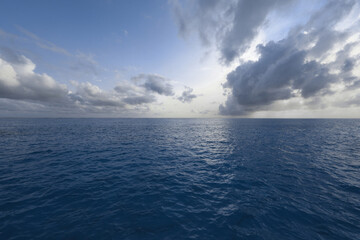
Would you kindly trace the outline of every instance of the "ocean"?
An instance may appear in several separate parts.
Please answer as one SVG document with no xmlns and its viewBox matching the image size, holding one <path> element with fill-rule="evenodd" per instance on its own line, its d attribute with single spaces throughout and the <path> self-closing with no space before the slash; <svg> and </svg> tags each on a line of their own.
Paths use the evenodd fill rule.
<svg viewBox="0 0 360 240">
<path fill-rule="evenodd" d="M 307 239 L 360 239 L 360 120 L 350 119 L 0 119 L 0 239 Z"/>
</svg>

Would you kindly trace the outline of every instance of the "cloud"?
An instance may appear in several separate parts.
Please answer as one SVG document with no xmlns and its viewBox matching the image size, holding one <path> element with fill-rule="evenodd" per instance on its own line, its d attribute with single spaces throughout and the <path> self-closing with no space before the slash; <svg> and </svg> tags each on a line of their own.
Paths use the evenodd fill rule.
<svg viewBox="0 0 360 240">
<path fill-rule="evenodd" d="M 145 95 L 143 96 L 132 96 L 124 98 L 124 102 L 131 105 L 137 105 L 147 103 L 151 103 L 157 100 L 156 99 L 153 95 Z"/>
<path fill-rule="evenodd" d="M 319 12 L 311 18 L 305 26 L 290 31 L 287 38 L 277 42 L 270 42 L 265 45 L 259 45 L 258 50 L 260 57 L 258 61 L 254 62 L 247 62 L 239 66 L 232 72 L 228 74 L 227 81 L 224 85 L 225 88 L 230 88 L 231 92 L 225 104 L 220 106 L 220 113 L 224 115 L 244 115 L 262 109 L 278 100 L 285 100 L 300 96 L 304 99 L 313 98 L 320 102 L 319 97 L 334 93 L 331 89 L 332 84 L 336 84 L 353 85 L 359 78 L 351 73 L 359 56 L 350 57 L 351 49 L 360 42 L 346 44 L 346 39 L 350 37 L 352 32 L 350 29 L 342 33 L 333 29 L 336 23 L 346 15 L 351 9 L 353 5 L 348 2 L 331 2 Z M 338 50 L 335 48 L 336 54 L 332 54 L 334 51 L 334 47 L 338 44 L 343 44 L 345 48 Z M 334 55 L 334 60 L 330 61 L 327 59 Z"/>
<path fill-rule="evenodd" d="M 223 86 L 227 95 L 227 101 L 219 106 L 220 115 L 246 115 L 258 111 L 269 110 L 275 102 L 293 99 L 298 99 L 305 104 L 324 106 L 322 100 L 326 96 L 348 89 L 359 87 L 359 77 L 355 71 L 360 59 L 359 54 L 354 54 L 360 47 L 359 37 L 356 37 L 360 29 L 359 20 L 342 20 L 352 15 L 356 18 L 358 14 L 351 13 L 357 3 L 353 0 L 341 1 L 328 0 L 317 12 L 305 17 L 309 20 L 290 29 L 283 39 L 263 43 L 258 45 L 256 49 L 259 56 L 256 61 L 241 61 L 235 69 L 227 75 L 226 81 Z M 177 20 L 180 34 L 185 36 L 191 32 L 197 32 L 204 43 L 214 41 L 221 57 L 221 62 L 227 64 L 231 63 L 245 52 L 255 40 L 261 30 L 272 27 L 267 25 L 271 16 L 286 12 L 295 1 L 284 1 L 280 0 L 268 1 L 257 0 L 253 1 L 233 0 L 235 1 L 209 1 L 181 2 L 173 1 L 174 14 Z"/>
<path fill-rule="evenodd" d="M 71 94 L 71 98 L 79 104 L 82 105 L 89 105 L 107 107 L 120 107 L 120 108 L 132 106 L 144 105 L 158 101 L 157 100 L 156 95 L 173 96 L 172 86 L 165 77 L 152 74 L 140 74 L 131 78 L 131 81 L 122 81 L 110 91 L 106 91 L 99 88 L 99 87 L 88 82 L 82 83 L 74 83 L 77 89 L 75 93 Z"/>
<path fill-rule="evenodd" d="M 189 87 L 185 87 L 185 89 L 180 97 L 178 97 L 178 100 L 184 103 L 190 103 L 193 99 L 197 97 L 197 95 L 193 94 L 193 89 Z"/>
<path fill-rule="evenodd" d="M 144 84 L 138 82 L 134 83 L 133 81 L 124 81 L 119 83 L 113 90 L 107 91 L 103 90 L 97 86 L 92 84 L 88 82 L 82 83 L 74 83 L 77 89 L 75 93 L 71 94 L 71 98 L 79 104 L 82 105 L 89 105 L 103 107 L 117 107 L 122 108 L 132 106 L 144 105 L 158 101 L 155 94 L 162 95 L 157 92 L 150 89 L 146 88 Z"/>
<path fill-rule="evenodd" d="M 221 58 L 224 63 L 231 63 L 237 57 L 243 53 L 250 45 L 254 37 L 258 34 L 260 27 L 264 24 L 269 13 L 275 9 L 280 9 L 284 6 L 291 4 L 292 0 L 272 0 L 274 1 L 261 0 L 243 1 L 245 0 L 230 1 L 226 0 L 220 1 L 212 0 L 186 1 L 181 3 L 174 0 L 172 4 L 174 14 L 178 27 L 180 35 L 185 36 L 194 31 L 197 32 L 201 40 L 204 45 L 209 45 L 215 37 L 218 46 L 221 53 Z M 192 11 L 188 9 L 193 9 Z"/>
<path fill-rule="evenodd" d="M 357 95 L 353 97 L 348 100 L 347 99 L 344 103 L 340 103 L 346 106 L 352 105 L 359 106 L 360 106 L 360 93 L 358 94 Z"/>
<path fill-rule="evenodd" d="M 145 89 L 151 92 L 153 92 L 161 95 L 170 96 L 174 95 L 172 84 L 168 83 L 168 79 L 165 78 L 159 75 L 151 74 L 140 74 L 132 78 L 133 81 L 138 83 L 140 82 L 144 82 L 142 85 Z"/>
<path fill-rule="evenodd" d="M 298 93 L 304 98 L 308 98 L 320 94 L 329 94 L 328 86 L 332 83 L 342 81 L 341 74 L 330 73 L 329 67 L 314 60 L 310 61 L 306 61 L 307 52 L 304 50 L 300 50 L 293 47 L 293 42 L 284 40 L 276 43 L 271 42 L 264 46 L 263 45 L 257 46 L 261 56 L 259 60 L 255 62 L 250 62 L 240 65 L 232 72 L 228 74 L 226 83 L 224 87 L 232 89 L 232 94 L 225 106 L 220 108 L 221 113 L 227 115 L 232 115 L 235 113 L 231 109 L 237 104 L 243 107 L 243 111 L 257 110 L 257 106 L 269 105 L 275 101 L 287 99 L 297 96 Z"/>
<path fill-rule="evenodd" d="M 16 28 L 25 36 L 25 38 L 21 38 L 15 35 L 11 34 L 5 32 L 0 29 L 0 36 L 10 39 L 21 39 L 21 42 L 27 42 L 29 41 L 37 46 L 41 48 L 60 55 L 66 58 L 69 63 L 68 69 L 88 75 L 95 76 L 99 75 L 99 72 L 105 71 L 105 68 L 101 67 L 95 59 L 95 57 L 91 54 L 86 54 L 77 50 L 76 53 L 71 53 L 65 49 L 49 41 L 43 39 L 34 33 L 16 24 Z"/>
<path fill-rule="evenodd" d="M 224 23 L 227 15 L 223 14 L 228 11 L 235 5 L 228 1 L 207 0 L 193 1 L 184 1 L 172 0 L 170 2 L 176 22 L 178 26 L 179 34 L 183 37 L 187 37 L 191 32 L 196 32 L 204 45 L 209 46 L 212 40 L 212 36 L 218 34 L 219 30 L 227 28 Z"/>
<path fill-rule="evenodd" d="M 135 113 L 144 113 L 144 111 L 149 111 L 149 104 L 156 102 L 159 95 L 170 96 L 174 95 L 172 86 L 167 78 L 158 75 L 150 74 L 140 74 L 134 77 L 129 81 L 123 81 L 118 83 L 113 89 L 105 90 L 89 82 L 83 82 L 71 81 L 71 85 L 60 84 L 51 77 L 44 73 L 42 74 L 35 72 L 36 66 L 31 60 L 17 52 L 9 48 L 0 48 L 0 108 L 6 110 L 10 115 L 15 112 L 10 109 L 21 111 L 28 116 L 33 116 L 30 112 L 23 109 L 32 109 L 41 116 L 46 116 L 46 112 L 53 114 L 61 112 L 69 116 L 76 116 L 83 114 L 120 114 L 125 113 L 129 116 L 136 116 Z M 5 106 L 14 106 L 9 108 Z"/>
<path fill-rule="evenodd" d="M 67 86 L 58 83 L 52 78 L 46 74 L 35 73 L 35 64 L 29 59 L 24 56 L 17 54 L 10 49 L 2 48 L 0 54 L 0 98 L 16 99 L 23 100 L 30 100 L 47 101 L 52 102 L 65 100 L 68 92 Z"/>
<path fill-rule="evenodd" d="M 225 33 L 221 39 L 220 45 L 220 49 L 223 59 L 226 64 L 231 62 L 248 48 L 250 44 L 254 37 L 258 34 L 260 26 L 264 24 L 267 16 L 273 9 L 281 7 L 281 5 L 289 4 L 292 1 L 284 0 L 275 0 L 271 1 L 257 0 L 250 1 L 238 1 L 232 13 L 233 17 L 232 27 Z"/>
<path fill-rule="evenodd" d="M 0 30 L 0 37 L 8 39 L 16 39 L 19 37 L 13 34 L 9 33 L 8 33 L 4 31 L 1 29 Z"/>
<path fill-rule="evenodd" d="M 30 38 L 40 47 L 44 49 L 49 50 L 53 52 L 62 54 L 67 56 L 71 56 L 71 53 L 70 53 L 66 50 L 60 47 L 59 47 L 53 43 L 42 39 L 35 34 L 31 32 L 20 26 L 16 25 L 16 28 L 22 33 L 26 36 Z"/>
<path fill-rule="evenodd" d="M 116 94 L 113 92 L 105 91 L 99 88 L 99 87 L 88 82 L 84 82 L 86 83 L 81 83 L 77 84 L 77 89 L 76 93 L 72 94 L 70 94 L 70 97 L 76 102 L 81 105 L 86 105 L 104 107 L 124 107 L 125 104 L 122 101 L 121 97 L 120 97 Z"/>
<path fill-rule="evenodd" d="M 123 97 L 124 102 L 130 105 L 140 105 L 154 102 L 156 101 L 156 97 L 139 83 L 135 84 L 132 82 L 123 81 L 114 88 L 117 93 Z"/>
</svg>

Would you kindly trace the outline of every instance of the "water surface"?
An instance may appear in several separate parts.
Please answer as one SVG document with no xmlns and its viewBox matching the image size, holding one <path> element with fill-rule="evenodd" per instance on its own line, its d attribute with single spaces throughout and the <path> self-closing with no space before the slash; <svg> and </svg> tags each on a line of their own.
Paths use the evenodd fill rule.
<svg viewBox="0 0 360 240">
<path fill-rule="evenodd" d="M 360 239 L 360 120 L 200 119 L 0 119 L 0 239 L 230 239 Z"/>
</svg>

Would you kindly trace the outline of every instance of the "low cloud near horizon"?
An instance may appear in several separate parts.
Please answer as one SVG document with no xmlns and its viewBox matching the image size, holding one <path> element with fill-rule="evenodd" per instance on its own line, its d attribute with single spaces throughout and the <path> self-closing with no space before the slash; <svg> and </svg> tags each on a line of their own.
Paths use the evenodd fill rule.
<svg viewBox="0 0 360 240">
<path fill-rule="evenodd" d="M 45 73 L 41 74 L 35 72 L 36 66 L 30 59 L 11 49 L 6 47 L 0 48 L 0 100 L 0 104 L 7 105 L 2 107 L 3 110 L 12 111 L 19 109 L 24 112 L 27 108 L 34 112 L 38 110 L 53 113 L 53 116 L 59 116 L 59 113 L 71 116 L 78 116 L 82 113 L 87 117 L 87 113 L 94 114 L 122 113 L 126 116 L 142 116 L 138 114 L 148 111 L 148 104 L 156 102 L 158 96 L 162 96 L 171 97 L 175 95 L 170 80 L 162 76 L 155 74 L 139 74 L 126 81 L 121 81 L 111 90 L 105 90 L 89 82 L 84 82 L 70 81 L 72 85 L 61 84 Z M 191 94 L 189 97 L 194 98 Z M 70 90 L 73 87 L 74 91 Z"/>
</svg>

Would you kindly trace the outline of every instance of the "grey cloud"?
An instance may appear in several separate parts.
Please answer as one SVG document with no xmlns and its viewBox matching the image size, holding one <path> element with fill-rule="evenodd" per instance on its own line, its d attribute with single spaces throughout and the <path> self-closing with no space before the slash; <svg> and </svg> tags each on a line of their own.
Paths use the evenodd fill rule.
<svg viewBox="0 0 360 240">
<path fill-rule="evenodd" d="M 360 88 L 360 80 L 357 78 L 353 78 L 353 80 L 347 87 L 348 90 L 354 90 Z"/>
<path fill-rule="evenodd" d="M 87 82 L 85 83 L 77 83 L 77 92 L 71 95 L 72 100 L 81 105 L 85 106 L 112 107 L 123 109 L 129 106 L 141 106 L 146 107 L 147 104 L 151 103 L 156 101 L 156 97 L 152 93 L 154 91 L 146 89 L 141 83 L 137 85 L 133 83 L 124 81 L 120 83 L 111 91 L 105 91 L 101 89 L 97 86 Z"/>
<path fill-rule="evenodd" d="M 345 101 L 343 104 L 346 106 L 351 105 L 360 106 L 360 94 L 357 94 L 357 95 L 349 100 Z"/>
<path fill-rule="evenodd" d="M 146 103 L 150 103 L 156 101 L 156 98 L 154 96 L 150 95 L 145 95 L 143 96 L 138 96 L 128 97 L 124 98 L 124 102 L 131 105 L 138 105 Z"/>
<path fill-rule="evenodd" d="M 75 114 L 95 113 L 128 112 L 134 110 L 141 112 L 149 110 L 147 105 L 157 100 L 157 95 L 171 96 L 174 95 L 173 88 L 168 79 L 159 75 L 151 74 L 141 74 L 133 78 L 133 81 L 119 83 L 114 89 L 104 90 L 89 82 L 78 83 L 73 80 L 75 91 L 70 91 L 66 85 L 58 83 L 52 78 L 45 74 L 40 74 L 35 72 L 35 65 L 32 61 L 16 51 L 9 48 L 0 48 L 0 99 L 17 100 L 22 107 L 26 104 L 21 102 L 27 102 L 33 106 L 44 106 L 45 111 L 60 111 L 60 109 L 64 109 Z M 106 70 L 97 63 L 92 55 L 81 53 L 83 52 L 70 53 L 52 43 L 42 39 L 33 33 L 17 25 L 18 30 L 24 34 L 27 38 L 20 38 L 24 41 L 30 41 L 42 48 L 62 55 L 68 57 L 69 66 L 66 70 L 70 69 L 79 73 L 85 73 L 94 76 Z M 14 37 L 0 30 L 0 37 L 9 39 Z"/>
<path fill-rule="evenodd" d="M 178 97 L 178 100 L 184 103 L 190 103 L 193 99 L 197 97 L 197 95 L 193 94 L 193 89 L 189 87 L 185 87 L 185 89 L 180 97 Z"/>
<path fill-rule="evenodd" d="M 277 7 L 282 4 L 288 4 L 292 1 L 280 0 L 269 1 L 267 0 L 254 0 L 250 1 L 238 1 L 236 8 L 233 9 L 234 13 L 233 24 L 231 28 L 225 34 L 220 43 L 220 51 L 221 51 L 223 60 L 227 63 L 231 62 L 238 56 L 245 51 L 250 44 L 252 39 L 257 35 L 259 28 L 264 22 L 267 16 L 271 10 Z"/>
<path fill-rule="evenodd" d="M 70 110 L 60 106 L 56 106 L 56 112 L 53 105 L 43 104 L 39 102 L 28 102 L 30 101 L 8 99 L 0 98 L 0 117 L 50 117 L 48 116 L 64 117 L 65 115 L 64 113 L 68 114 Z"/>
<path fill-rule="evenodd" d="M 330 63 L 325 63 L 318 60 L 327 56 L 329 51 L 333 48 L 336 43 L 343 41 L 348 33 L 338 32 L 331 28 L 351 9 L 350 0 L 342 4 L 338 2 L 331 2 L 315 16 L 302 28 L 296 28 L 291 31 L 286 39 L 276 42 L 270 42 L 265 45 L 259 45 L 258 50 L 260 57 L 258 61 L 244 63 L 239 66 L 227 76 L 227 81 L 224 86 L 232 91 L 224 105 L 220 105 L 219 109 L 221 114 L 226 115 L 245 115 L 255 111 L 262 110 L 267 106 L 278 100 L 284 100 L 299 96 L 305 99 L 313 97 L 319 99 L 319 96 L 333 93 L 330 89 L 330 83 L 336 83 L 347 82 L 348 85 L 353 85 L 358 81 L 358 77 L 352 75 L 352 70 L 358 60 L 348 56 L 352 45 L 347 45 L 344 50 L 340 50 L 337 54 L 335 61 Z M 329 14 L 337 9 L 341 9 L 335 14 Z M 334 72 L 335 69 L 339 70 Z"/>
<path fill-rule="evenodd" d="M 75 92 L 70 91 L 66 85 L 58 83 L 52 78 L 46 74 L 40 74 L 35 72 L 36 65 L 31 60 L 11 49 L 7 48 L 0 48 L 0 97 L 2 105 L 7 104 L 11 105 L 19 109 L 25 108 L 30 106 L 36 108 L 36 112 L 41 116 L 52 111 L 65 113 L 71 115 L 92 113 L 97 114 L 123 112 L 134 114 L 135 109 L 140 112 L 147 111 L 148 107 L 146 105 L 156 101 L 156 94 L 166 95 L 167 96 L 172 94 L 172 87 L 164 77 L 153 75 L 142 74 L 134 78 L 133 81 L 120 83 L 114 89 L 108 90 L 104 90 L 94 84 L 87 82 L 79 82 L 72 81 Z M 9 109 L 5 111 L 11 112 Z"/>
<path fill-rule="evenodd" d="M 321 100 L 321 96 L 334 93 L 330 89 L 331 83 L 344 83 L 350 90 L 359 86 L 359 78 L 352 73 L 359 61 L 360 57 L 351 55 L 352 49 L 360 42 L 350 43 L 337 53 L 335 61 L 324 61 L 332 54 L 331 50 L 339 43 L 343 43 L 352 35 L 358 32 L 360 27 L 358 21 L 345 30 L 336 29 L 337 24 L 350 13 L 357 1 L 351 0 L 340 1 L 330 0 L 310 17 L 307 23 L 291 28 L 286 39 L 257 46 L 260 57 L 258 61 L 241 63 L 235 70 L 228 74 L 227 81 L 224 85 L 225 91 L 230 93 L 226 102 L 219 107 L 220 113 L 226 115 L 244 115 L 255 111 L 264 110 L 275 101 L 290 99 L 294 97 L 301 97 L 308 100 L 305 102 L 312 102 L 310 98 Z M 185 1 L 179 2 L 173 1 L 174 13 L 179 26 L 179 33 L 184 36 L 191 32 L 197 32 L 204 45 L 214 40 L 221 54 L 221 60 L 225 63 L 230 63 L 244 52 L 250 45 L 260 30 L 265 24 L 270 14 L 285 11 L 294 1 L 276 0 L 272 1 L 260 0 L 251 1 L 239 0 L 231 1 Z"/>
<path fill-rule="evenodd" d="M 307 23 L 305 27 L 309 29 L 312 28 L 318 31 L 326 30 L 335 26 L 343 16 L 345 16 L 350 13 L 351 9 L 352 9 L 356 2 L 356 0 L 345 0 L 341 1 L 333 0 L 328 0 L 327 2 L 326 0 L 326 5 L 317 12 L 312 15 L 310 19 Z"/>
<path fill-rule="evenodd" d="M 180 35 L 185 36 L 189 30 L 188 29 L 188 24 L 185 17 L 182 9 L 180 5 L 177 1 L 172 1 L 174 15 L 175 15 L 177 22 Z"/>
<path fill-rule="evenodd" d="M 212 36 L 217 34 L 226 27 L 226 25 L 223 20 L 227 19 L 229 15 L 230 11 L 235 4 L 231 1 L 204 0 L 194 1 L 182 1 L 174 0 L 169 2 L 171 2 L 175 19 L 178 26 L 179 34 L 184 37 L 185 37 L 192 32 L 196 32 L 204 45 L 209 45 L 212 40 Z"/>
<path fill-rule="evenodd" d="M 99 88 L 99 87 L 88 82 L 84 83 L 82 83 L 78 84 L 76 93 L 72 94 L 71 98 L 76 101 L 83 105 L 89 105 L 101 107 L 124 107 L 125 104 L 123 103 L 121 98 L 115 94 L 111 92 L 105 91 Z"/>
<path fill-rule="evenodd" d="M 306 61 L 306 51 L 292 48 L 290 43 L 283 41 L 276 43 L 271 42 L 264 46 L 259 46 L 261 57 L 257 62 L 251 62 L 240 66 L 228 75 L 226 84 L 223 86 L 232 89 L 231 96 L 225 105 L 220 107 L 220 113 L 226 115 L 241 114 L 258 110 L 258 107 L 270 104 L 277 100 L 283 100 L 295 97 L 294 90 L 297 90 L 303 98 L 308 98 L 320 94 L 326 94 L 330 93 L 328 88 L 331 83 L 343 81 L 342 73 L 336 74 L 331 74 L 328 66 L 315 61 Z M 238 110 L 234 111 L 230 110 L 237 104 L 244 110 Z"/>
<path fill-rule="evenodd" d="M 360 59 L 360 55 L 350 56 L 352 52 L 356 49 L 358 42 L 353 42 L 345 45 L 342 50 L 338 51 L 336 54 L 336 61 L 333 62 L 328 65 L 332 69 L 339 69 L 344 81 L 350 84 L 357 79 L 352 74 L 352 72 L 358 64 L 358 60 Z"/>
<path fill-rule="evenodd" d="M 355 62 L 356 60 L 352 58 L 348 58 L 350 59 L 346 59 L 344 62 L 342 69 L 344 72 L 348 72 L 353 70 L 355 66 Z"/>
<path fill-rule="evenodd" d="M 25 59 L 22 55 L 15 51 L 7 47 L 2 47 L 4 46 L 0 47 L 0 56 L 1 58 L 9 63 L 14 64 L 26 64 L 26 60 Z"/>
<path fill-rule="evenodd" d="M 134 77 L 131 79 L 135 82 L 144 82 L 142 85 L 146 90 L 152 92 L 156 93 L 160 95 L 170 96 L 174 95 L 172 86 L 168 81 L 167 79 L 161 76 L 153 74 L 141 74 L 139 75 Z"/>
<path fill-rule="evenodd" d="M 255 111 L 259 109 L 258 106 L 255 106 L 249 107 L 245 105 L 245 106 L 240 105 L 234 97 L 233 95 L 229 95 L 224 105 L 222 104 L 219 106 L 219 110 L 220 114 L 230 116 L 241 116 L 246 115 L 253 111 Z"/>
<path fill-rule="evenodd" d="M 150 103 L 155 102 L 156 100 L 155 94 L 167 96 L 174 96 L 173 90 L 173 86 L 169 82 L 169 80 L 164 77 L 158 75 L 152 74 L 140 74 L 131 78 L 131 82 L 123 82 L 114 88 L 117 93 L 124 97 L 123 100 L 126 103 L 130 105 L 138 105 Z"/>
<path fill-rule="evenodd" d="M 195 114 L 207 115 L 212 113 L 212 111 L 210 110 L 200 110 L 192 109 L 191 112 Z"/>
<path fill-rule="evenodd" d="M 113 89 L 120 94 L 125 94 L 129 92 L 134 91 L 135 86 L 125 82 L 122 82 L 124 83 L 118 85 Z"/>
<path fill-rule="evenodd" d="M 339 21 L 349 13 L 352 9 L 356 1 L 350 0 L 346 0 L 344 1 L 330 1 L 319 11 L 312 16 L 308 22 L 302 29 L 308 32 L 310 35 L 306 37 L 311 41 L 316 41 L 315 47 L 314 45 L 309 52 L 309 56 L 319 57 L 323 56 L 328 50 L 332 48 L 335 44 L 344 40 L 349 36 L 350 31 L 335 31 L 334 28 Z M 304 41 L 301 38 L 300 41 Z"/>
<path fill-rule="evenodd" d="M 81 104 L 87 104 L 97 106 L 101 106 L 126 107 L 127 105 L 134 106 L 145 106 L 150 103 L 156 102 L 156 94 L 160 95 L 171 96 L 174 94 L 172 90 L 172 85 L 168 83 L 167 79 L 161 76 L 152 74 L 139 74 L 131 79 L 131 81 L 124 81 L 120 83 L 111 91 L 105 91 L 90 83 L 83 83 L 77 84 L 77 91 L 71 98 Z"/>
<path fill-rule="evenodd" d="M 222 60 L 226 63 L 230 63 L 248 48 L 252 40 L 258 33 L 259 28 L 265 23 L 266 18 L 271 11 L 290 4 L 292 0 L 254 0 L 250 1 L 242 0 L 227 1 L 229 0 L 217 1 L 205 1 L 199 0 L 191 3 L 186 2 L 182 6 L 178 1 L 173 1 L 174 14 L 178 24 L 180 34 L 185 37 L 189 31 L 196 31 L 204 44 L 208 45 L 214 35 L 221 54 Z M 194 9 L 193 11 L 184 9 Z"/>
<path fill-rule="evenodd" d="M 317 41 L 316 45 L 312 48 L 309 54 L 314 57 L 320 57 L 330 49 L 338 42 L 345 39 L 347 35 L 348 34 L 339 32 L 328 30 L 330 29 L 325 29 L 320 31 L 319 30 L 316 34 L 311 32 L 311 36 Z"/>
</svg>

